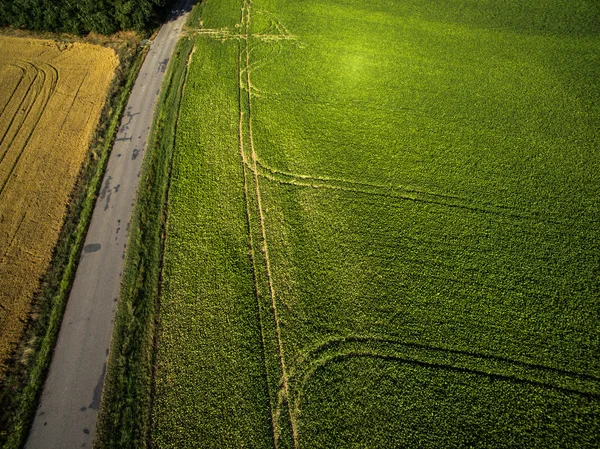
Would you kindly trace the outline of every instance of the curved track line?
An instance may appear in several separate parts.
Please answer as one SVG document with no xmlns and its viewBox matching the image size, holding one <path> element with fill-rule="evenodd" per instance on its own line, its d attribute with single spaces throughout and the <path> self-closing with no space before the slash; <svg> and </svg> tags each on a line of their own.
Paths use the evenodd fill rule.
<svg viewBox="0 0 600 449">
<path fill-rule="evenodd" d="M 18 125 L 12 140 L 14 140 L 14 138 L 19 131 L 22 124 L 25 120 L 29 111 L 31 105 L 27 106 L 27 104 L 23 110 L 23 105 L 30 96 L 32 88 L 33 88 L 40 75 L 40 70 L 34 65 L 30 63 L 25 63 L 26 69 L 26 73 L 33 73 L 33 77 L 24 94 L 21 98 L 16 110 L 9 123 L 6 129 L 0 138 L 0 149 L 4 144 L 6 137 L 11 130 L 17 118 L 21 116 L 20 111 L 26 112 L 20 125 Z M 4 152 L 0 158 L 0 165 L 9 151 L 11 143 L 7 144 Z M 34 93 L 34 99 L 39 93 L 39 91 Z M 28 71 L 27 68 L 34 69 Z"/>
<path fill-rule="evenodd" d="M 466 197 L 455 195 L 446 194 L 392 185 L 385 185 L 331 177 L 307 175 L 288 172 L 273 168 L 259 159 L 257 161 L 261 168 L 273 174 L 293 179 L 300 180 L 336 183 L 344 185 L 345 184 L 380 190 L 384 193 L 392 191 L 392 196 L 401 196 L 400 193 L 396 194 L 395 192 L 401 192 L 407 195 L 413 194 L 425 197 L 441 198 L 442 200 L 459 201 L 473 204 L 475 202 Z M 485 202 L 481 202 L 482 206 L 486 206 L 490 209 L 474 205 L 472 206 L 464 205 L 465 208 L 470 208 L 474 210 L 488 211 L 492 212 L 496 209 L 510 211 L 506 214 L 511 214 L 519 217 L 537 220 L 537 217 L 519 213 L 521 212 L 516 209 L 509 206 Z M 430 201 L 439 204 L 449 204 L 442 201 L 436 202 L 432 200 Z M 362 193 L 370 193 L 365 190 L 356 190 Z M 348 190 L 353 190 L 349 187 Z"/>
<path fill-rule="evenodd" d="M 408 193 L 420 194 L 447 199 L 465 201 L 469 201 L 467 198 L 455 195 L 442 194 L 415 189 L 406 188 L 401 186 L 385 185 L 358 181 L 332 177 L 308 175 L 289 172 L 273 168 L 259 159 L 256 161 L 263 169 L 274 174 L 296 179 L 309 180 L 334 183 L 355 185 L 370 188 L 385 190 L 399 190 Z M 496 207 L 511 209 L 510 207 L 504 206 L 493 206 Z"/>
<path fill-rule="evenodd" d="M 363 186 L 368 188 L 351 187 L 343 184 L 348 181 L 322 179 L 303 175 L 297 177 L 293 175 L 274 172 L 259 164 L 259 176 L 274 182 L 282 184 L 319 189 L 326 189 L 349 192 L 382 197 L 405 200 L 428 204 L 433 204 L 453 208 L 506 217 L 514 219 L 548 223 L 554 225 L 565 225 L 560 221 L 544 217 L 540 217 L 513 212 L 505 206 L 490 205 L 488 208 L 480 206 L 440 200 L 434 198 L 454 198 L 439 194 L 423 192 L 416 190 L 402 190 L 397 187 L 388 187 L 351 182 L 354 185 Z M 331 184 L 338 181 L 339 185 Z"/>
<path fill-rule="evenodd" d="M 343 361 L 354 358 L 370 358 L 416 366 L 424 368 L 442 370 L 455 372 L 463 374 L 471 374 L 485 377 L 489 379 L 498 380 L 520 385 L 526 385 L 539 387 L 544 389 L 557 391 L 569 395 L 575 395 L 593 399 L 600 400 L 600 393 L 582 391 L 545 382 L 529 379 L 524 379 L 513 375 L 488 372 L 481 370 L 458 366 L 450 364 L 428 362 L 400 355 L 388 354 L 382 354 L 372 351 L 351 351 L 346 353 L 338 354 L 327 357 L 319 361 L 303 380 L 301 387 L 305 387 L 310 381 L 313 376 L 320 370 L 334 363 Z M 302 393 L 302 389 L 300 388 L 295 399 L 299 410 L 301 407 Z"/>
<path fill-rule="evenodd" d="M 3 140 L 0 145 L 5 144 L 5 151 L 0 159 L 0 165 L 9 153 L 13 153 L 15 149 L 13 146 L 14 141 L 17 139 L 40 97 L 43 92 L 43 86 L 46 81 L 47 75 L 44 71 L 36 67 L 37 72 L 35 78 L 26 95 L 19 106 L 19 108 L 11 121 L 11 126 L 7 129 L 4 138 L 10 130 L 11 136 L 7 145 Z M 11 173 L 14 168 L 14 161 L 12 167 L 8 172 L 8 175 L 4 178 L 2 186 L 0 188 L 0 196 Z M 16 160 L 18 159 L 23 149 L 17 150 Z M 20 119 L 17 122 L 14 131 L 12 126 L 16 118 Z M 21 108 L 27 99 L 26 108 Z"/>
<path fill-rule="evenodd" d="M 551 373 L 573 378 L 600 383 L 600 376 L 596 376 L 588 374 L 517 360 L 506 357 L 496 355 L 443 347 L 439 347 L 421 343 L 382 337 L 354 335 L 332 338 L 312 348 L 306 355 L 306 360 L 318 358 L 323 353 L 345 344 L 358 343 L 367 343 L 388 344 L 421 350 L 435 352 L 442 354 L 451 354 L 504 363 L 509 365 L 520 366 L 527 369 Z"/>
<path fill-rule="evenodd" d="M 424 345 L 400 342 L 392 340 L 372 338 L 356 338 L 325 343 L 314 355 L 325 354 L 317 359 L 305 361 L 305 368 L 294 377 L 295 391 L 294 400 L 299 411 L 304 390 L 318 371 L 331 364 L 358 357 L 373 358 L 413 365 L 431 369 L 438 369 L 482 376 L 515 384 L 536 386 L 549 390 L 559 391 L 565 394 L 574 395 L 596 399 L 600 399 L 600 392 L 598 392 L 598 380 L 595 376 L 591 376 L 524 362 L 514 361 L 506 358 L 475 354 L 465 351 L 443 349 Z M 502 368 L 496 367 L 485 369 L 474 368 L 468 365 L 475 361 L 470 359 L 497 362 L 520 367 L 530 371 L 530 377 L 525 377 L 528 373 L 508 374 Z M 462 356 L 468 358 L 462 361 L 436 361 L 435 358 L 427 360 L 417 354 L 409 354 L 408 352 L 415 349 L 432 353 L 440 353 L 435 357 Z M 563 385 L 548 381 L 534 378 L 536 370 L 540 378 L 545 374 L 557 375 L 563 377 Z M 567 385 L 575 379 L 578 381 L 591 382 L 593 391 L 580 389 Z M 371 347 L 361 348 L 360 345 L 369 343 L 390 344 L 403 347 L 405 352 L 401 349 L 395 348 L 375 348 Z M 357 343 L 360 347 L 351 347 L 344 350 L 343 345 Z M 326 351 L 334 352 L 328 355 Z"/>
<path fill-rule="evenodd" d="M 37 116 L 34 117 L 35 123 L 31 126 L 24 143 L 4 180 L 3 184 L 0 187 L 0 196 L 2 196 L 6 186 L 11 179 L 13 172 L 27 149 L 30 140 L 43 114 L 45 113 L 47 105 L 53 96 L 58 82 L 58 70 L 53 66 L 49 64 L 43 64 L 39 67 L 46 66 L 40 70 L 44 73 L 44 80 L 41 88 L 43 97 L 41 106 L 37 112 Z M 27 119 L 32 108 L 37 102 L 38 98 L 35 98 L 28 113 L 27 112 Z M 25 118 L 19 127 L 19 131 L 25 122 Z M 11 141 L 11 145 L 17 135 L 16 133 Z M 50 77 L 49 84 L 46 80 Z"/>
<path fill-rule="evenodd" d="M 26 72 L 25 68 L 15 64 L 10 64 L 10 66 L 18 68 L 21 72 L 21 77 L 20 75 L 19 80 L 10 95 L 0 112 L 0 117 L 1 117 L 5 110 L 12 100 L 13 97 L 17 91 L 19 89 L 20 85 L 25 77 Z"/>
</svg>

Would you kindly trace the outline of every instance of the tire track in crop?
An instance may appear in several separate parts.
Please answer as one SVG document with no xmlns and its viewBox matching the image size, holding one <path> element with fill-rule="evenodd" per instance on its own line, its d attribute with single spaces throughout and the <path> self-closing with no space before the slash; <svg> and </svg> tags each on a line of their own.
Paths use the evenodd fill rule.
<svg viewBox="0 0 600 449">
<path fill-rule="evenodd" d="M 238 86 L 239 90 L 238 97 L 239 119 L 238 125 L 239 149 L 243 179 L 243 185 L 250 252 L 250 257 L 253 270 L 254 291 L 261 339 L 261 356 L 263 364 L 267 401 L 270 412 L 271 428 L 274 447 L 279 448 L 278 427 L 278 414 L 277 407 L 274 403 L 270 393 L 269 370 L 266 357 L 267 346 L 265 332 L 265 320 L 263 314 L 261 303 L 261 289 L 259 283 L 258 269 L 257 267 L 258 263 L 255 251 L 255 243 L 253 235 L 252 224 L 253 220 L 251 214 L 252 207 L 251 203 L 247 170 L 251 170 L 246 153 L 244 142 L 245 138 L 244 127 L 245 118 L 243 101 L 241 101 L 246 91 L 246 101 L 248 101 L 249 95 L 249 90 L 244 85 L 243 76 L 246 70 L 242 61 L 243 49 L 243 42 L 247 45 L 247 41 L 238 38 Z M 242 4 L 240 24 L 245 24 L 246 19 L 244 3 Z M 280 372 L 277 377 L 281 377 Z"/>
<path fill-rule="evenodd" d="M 11 102 L 15 94 L 18 90 L 25 77 L 26 73 L 26 72 L 25 68 L 15 64 L 10 64 L 10 66 L 18 68 L 21 72 L 21 75 L 13 90 L 9 96 L 1 111 L 0 112 L 0 117 L 2 116 L 7 107 Z"/>
<path fill-rule="evenodd" d="M 350 335 L 346 337 L 334 338 L 319 345 L 308 352 L 298 364 L 298 370 L 292 378 L 296 393 L 295 401 L 299 409 L 303 391 L 316 373 L 330 364 L 358 357 L 375 358 L 427 368 L 479 375 L 496 380 L 507 381 L 515 384 L 535 386 L 572 395 L 577 395 L 600 400 L 600 378 L 596 376 L 512 359 L 506 357 L 448 348 L 443 348 L 420 343 L 400 341 L 388 338 Z"/>
<path fill-rule="evenodd" d="M 254 185 L 254 193 L 257 204 L 258 219 L 262 243 L 260 250 L 264 256 L 265 262 L 265 267 L 270 299 L 270 306 L 273 313 L 281 374 L 281 391 L 282 399 L 286 401 L 291 426 L 293 447 L 298 448 L 296 425 L 291 407 L 288 376 L 282 339 L 280 320 L 273 280 L 266 232 L 265 219 L 262 204 L 257 164 L 257 158 L 253 140 L 252 125 L 252 114 L 251 95 L 252 85 L 250 74 L 250 55 L 249 44 L 251 36 L 250 27 L 252 0 L 244 0 L 242 4 L 242 28 L 245 38 L 241 40 L 244 48 L 240 53 L 239 79 L 240 83 L 240 97 L 245 89 L 247 97 L 247 120 L 250 155 L 251 162 L 249 163 L 242 146 L 241 150 L 242 161 L 245 166 L 249 167 L 253 175 Z M 278 447 L 278 441 L 279 435 L 277 427 L 281 404 L 280 402 L 272 414 L 275 446 Z M 240 101 L 240 123 L 243 123 L 243 115 Z M 244 129 L 240 124 L 240 135 Z M 245 74 L 245 80 L 242 80 L 242 74 Z M 240 140 L 243 146 L 243 135 Z M 251 216 L 248 211 L 248 219 Z"/>
<path fill-rule="evenodd" d="M 4 180 L 0 188 L 0 196 L 2 195 L 16 168 L 27 148 L 30 140 L 41 118 L 45 111 L 48 104 L 55 92 L 58 81 L 58 70 L 52 65 L 43 63 L 39 66 L 40 72 L 44 74 L 43 81 L 41 87 L 41 95 L 36 96 L 19 127 L 19 131 L 16 132 L 7 149 L 7 152 L 24 124 L 27 120 L 35 104 L 39 103 L 39 107 L 35 113 L 32 123 L 22 146 L 18 151 L 17 155 Z M 39 102 L 37 101 L 41 97 Z"/>
<path fill-rule="evenodd" d="M 282 45 L 278 41 L 276 46 L 272 45 L 267 46 L 268 52 L 262 59 L 259 59 L 254 62 L 250 63 L 247 70 L 251 73 L 260 69 L 268 64 L 281 55 L 282 51 Z M 250 94 L 255 97 L 261 97 L 264 95 L 271 95 L 273 94 L 257 87 L 253 84 L 249 85 Z M 250 47 L 249 51 L 250 55 L 258 49 L 256 48 L 264 48 L 264 46 L 258 46 L 263 41 L 254 41 Z"/>
<path fill-rule="evenodd" d="M 531 219 L 532 217 L 518 215 L 506 206 L 490 205 L 486 208 L 460 203 L 468 201 L 461 197 L 420 191 L 415 189 L 397 188 L 342 179 L 324 178 L 281 172 L 272 169 L 261 162 L 257 155 L 253 139 L 251 109 L 251 99 L 254 87 L 251 80 L 251 71 L 262 67 L 261 63 L 250 64 L 250 55 L 253 50 L 249 47 L 247 38 L 245 50 L 245 68 L 240 61 L 239 72 L 245 74 L 245 81 L 240 79 L 240 92 L 246 91 L 248 98 L 248 136 L 251 156 L 246 157 L 243 147 L 243 113 L 240 109 L 240 152 L 244 169 L 244 188 L 246 197 L 247 219 L 250 227 L 248 180 L 245 169 L 249 170 L 254 178 L 255 193 L 258 209 L 260 228 L 263 245 L 261 250 L 264 254 L 271 301 L 275 319 L 277 338 L 279 347 L 283 388 L 290 408 L 294 403 L 294 408 L 289 410 L 293 435 L 294 447 L 298 447 L 297 425 L 295 419 L 300 409 L 300 397 L 304 386 L 296 384 L 296 380 L 289 375 L 286 367 L 275 294 L 272 278 L 266 232 L 265 222 L 259 185 L 259 176 L 274 181 L 309 187 L 326 188 L 399 199 L 427 202 L 446 206 L 463 208 L 481 212 L 505 215 L 515 215 L 521 218 Z M 490 375 L 490 373 L 452 365 L 436 364 L 409 359 L 404 360 L 401 356 L 368 352 L 356 353 L 356 356 L 385 358 L 419 364 L 451 370 L 455 369 L 469 371 L 481 375 Z M 508 375 L 491 373 L 501 379 L 519 381 Z M 331 359 L 352 357 L 353 354 L 333 355 Z M 318 365 L 310 371 L 314 373 L 318 368 L 319 360 L 313 363 Z M 256 270 L 254 250 L 252 250 L 253 265 Z M 255 275 L 255 291 L 258 287 Z M 272 419 L 272 425 L 276 428 L 276 422 Z M 245 16 L 249 15 L 249 6 Z M 246 18 L 246 30 L 249 22 Z M 263 334 L 263 352 L 264 350 L 264 332 Z M 251 230 L 250 239 L 252 243 Z M 251 243 L 253 249 L 255 244 Z"/>
<path fill-rule="evenodd" d="M 526 369 L 554 373 L 560 375 L 598 383 L 597 387 L 600 387 L 600 376 L 551 367 L 544 365 L 512 359 L 501 356 L 445 347 L 440 347 L 422 343 L 401 340 L 384 337 L 380 337 L 364 335 L 350 335 L 343 337 L 335 337 L 317 345 L 307 352 L 306 360 L 312 360 L 319 357 L 323 353 L 330 350 L 335 350 L 341 346 L 353 343 L 366 344 L 371 343 L 396 345 L 409 348 L 446 354 L 451 354 L 481 359 L 485 359 L 496 362 L 520 366 Z"/>
<path fill-rule="evenodd" d="M 18 151 L 14 145 L 15 140 L 20 136 L 21 131 L 25 125 L 29 118 L 35 105 L 43 92 L 43 87 L 46 81 L 47 74 L 36 66 L 36 73 L 34 78 L 25 95 L 19 105 L 15 115 L 12 117 L 11 121 L 0 142 L 0 146 L 4 146 L 4 151 L 0 159 L 0 175 L 3 183 L 0 187 L 0 196 L 15 166 L 15 161 L 18 161 L 23 150 L 23 146 Z M 13 163 L 8 170 L 8 174 L 4 175 L 5 166 L 1 165 L 6 161 L 10 165 L 10 158 L 14 158 Z M 8 135 L 8 144 L 5 140 Z M 27 132 L 26 127 L 24 132 Z M 9 159 L 6 159 L 8 155 Z"/>
<path fill-rule="evenodd" d="M 24 93 L 21 97 L 16 109 L 12 115 L 11 113 L 11 118 L 0 139 L 0 148 L 4 147 L 4 151 L 0 157 L 0 164 L 2 163 L 10 148 L 10 144 L 4 145 L 5 140 L 8 134 L 13 128 L 14 122 L 23 116 L 23 119 L 20 124 L 17 124 L 17 128 L 15 131 L 15 135 L 17 134 L 26 118 L 29 108 L 26 104 L 24 108 L 23 105 L 26 101 L 31 98 L 31 91 L 36 83 L 40 74 L 39 69 L 33 64 L 25 62 L 25 75 L 32 75 L 33 77 L 27 86 Z M 33 94 L 34 100 L 39 91 Z M 20 111 L 25 112 L 24 118 L 23 114 L 19 114 Z M 12 140 L 14 140 L 14 135 Z"/>
<path fill-rule="evenodd" d="M 22 215 L 17 224 L 16 228 L 12 234 L 0 247 L 5 248 L 4 252 L 0 258 L 0 265 L 5 265 L 7 261 L 7 257 L 14 244 L 16 240 L 22 225 L 25 220 L 27 214 L 26 210 Z M 5 312 L 0 314 L 0 323 L 4 323 L 7 316 L 9 316 L 8 312 L 14 304 L 11 303 L 7 304 L 2 304 L 0 301 L 0 308 Z M 3 244 L 6 243 L 6 245 Z"/>
<path fill-rule="evenodd" d="M 266 31 L 271 34 L 283 36 L 285 37 L 292 36 L 292 34 L 278 17 L 273 13 L 267 10 L 260 8 L 254 8 L 254 11 L 256 14 L 265 15 L 269 18 L 270 28 Z"/>
<path fill-rule="evenodd" d="M 449 371 L 464 374 L 470 374 L 485 377 L 492 380 L 503 381 L 522 386 L 532 386 L 541 388 L 545 390 L 551 390 L 560 392 L 564 394 L 580 396 L 596 400 L 600 400 L 600 393 L 583 391 L 546 382 L 530 379 L 525 379 L 514 375 L 490 372 L 472 368 L 445 363 L 439 363 L 419 360 L 418 358 L 409 357 L 401 355 L 381 353 L 369 350 L 357 350 L 328 356 L 318 361 L 304 379 L 302 385 L 298 390 L 299 394 L 295 400 L 300 411 L 302 398 L 301 391 L 318 371 L 334 363 L 345 361 L 354 358 L 366 358 L 377 359 L 431 369 Z"/>
<path fill-rule="evenodd" d="M 8 242 L 5 247 L 6 248 L 0 260 L 0 265 L 6 264 L 6 258 L 16 239 L 19 233 L 21 227 L 27 215 L 27 211 L 25 211 L 19 220 L 15 230 L 12 235 L 7 241 Z"/>
<path fill-rule="evenodd" d="M 238 40 L 265 41 L 269 42 L 291 40 L 296 40 L 296 37 L 292 35 L 287 35 L 283 36 L 279 34 L 269 32 L 247 35 L 238 33 L 228 28 L 224 27 L 225 28 L 215 28 L 217 29 L 203 28 L 198 30 L 188 31 L 184 34 L 185 36 L 200 37 L 208 37 L 222 41 L 233 40 Z"/>
<path fill-rule="evenodd" d="M 212 38 L 223 42 L 230 40 L 244 41 L 249 50 L 250 58 L 256 50 L 259 44 L 266 42 L 272 44 L 276 44 L 275 50 L 273 45 L 268 45 L 269 54 L 264 57 L 253 62 L 249 62 L 248 67 L 242 64 L 241 70 L 244 75 L 247 71 L 251 72 L 258 70 L 271 62 L 282 53 L 281 41 L 294 41 L 298 38 L 289 32 L 285 26 L 271 13 L 267 11 L 254 8 L 254 13 L 267 14 L 271 17 L 269 28 L 263 32 L 259 33 L 249 33 L 249 17 L 247 18 L 245 12 L 240 24 L 242 28 L 241 32 L 225 27 L 212 29 L 206 28 L 192 31 L 188 31 L 184 34 L 191 36 Z M 258 97 L 268 93 L 254 85 L 251 80 L 242 82 L 242 90 L 249 90 L 251 95 Z M 242 10 L 245 11 L 245 6 L 242 4 Z"/>
<path fill-rule="evenodd" d="M 81 81 L 78 86 L 78 87 L 68 108 L 64 118 L 58 130 L 59 135 L 60 134 L 67 120 L 70 115 L 75 103 L 78 99 L 79 95 L 79 93 L 84 83 L 89 75 L 89 71 L 86 71 Z"/>
<path fill-rule="evenodd" d="M 462 197 L 404 188 L 396 186 L 387 186 L 335 178 L 320 177 L 291 173 L 273 169 L 259 161 L 257 164 L 260 176 L 270 181 L 286 185 L 319 189 L 327 189 L 390 198 L 437 205 L 476 212 L 478 213 L 495 215 L 515 219 L 546 223 L 554 225 L 565 225 L 562 221 L 552 218 L 523 213 L 507 206 L 488 203 L 476 204 Z"/>
<path fill-rule="evenodd" d="M 253 270 L 254 292 L 256 301 L 258 320 L 261 338 L 261 356 L 263 364 L 264 374 L 264 381 L 267 388 L 267 397 L 271 420 L 271 427 L 275 448 L 278 448 L 277 436 L 275 417 L 275 412 L 272 407 L 269 391 L 268 371 L 265 352 L 266 352 L 265 334 L 263 320 L 260 303 L 260 291 L 257 274 L 257 267 L 251 223 L 252 221 L 250 211 L 251 208 L 249 195 L 247 174 L 246 171 L 249 164 L 246 159 L 244 147 L 244 137 L 243 126 L 244 116 L 242 104 L 242 55 L 241 42 L 238 42 L 238 77 L 239 93 L 238 97 L 239 119 L 238 125 L 239 147 L 239 151 L 242 163 L 243 187 L 245 202 L 245 210 L 247 223 L 250 252 L 250 257 Z"/>
<path fill-rule="evenodd" d="M 290 178 L 310 181 L 314 181 L 336 183 L 344 185 L 359 186 L 366 188 L 371 188 L 385 190 L 399 190 L 408 193 L 422 194 L 445 199 L 458 200 L 467 200 L 466 198 L 455 195 L 444 194 L 436 193 L 390 185 L 385 187 L 385 185 L 352 180 L 342 178 L 338 178 L 300 174 L 285 171 L 273 168 L 259 159 L 256 161 L 261 168 L 275 175 L 279 175 Z M 501 208 L 506 206 L 497 206 Z"/>
<path fill-rule="evenodd" d="M 264 9 L 254 8 L 253 10 L 255 14 L 266 15 L 269 19 L 269 27 L 264 31 L 260 33 L 250 35 L 249 46 L 249 56 L 259 48 L 263 49 L 267 47 L 268 53 L 261 58 L 255 58 L 255 61 L 249 63 L 247 69 L 250 73 L 261 69 L 281 56 L 283 52 L 282 41 L 296 41 L 297 37 L 290 32 L 274 14 Z M 251 83 L 249 87 L 251 95 L 258 97 L 271 94 L 257 87 Z M 259 45 L 265 42 L 272 44 L 267 46 Z"/>
<path fill-rule="evenodd" d="M 4 160 L 6 155 L 19 135 L 24 126 L 32 114 L 32 111 L 38 115 L 33 118 L 34 123 L 31 125 L 24 143 L 17 155 L 16 160 L 9 175 L 20 158 L 30 139 L 47 105 L 55 91 L 58 80 L 58 71 L 54 66 L 47 64 L 43 64 L 40 66 L 33 66 L 36 70 L 36 75 L 32 83 L 28 88 L 27 92 L 20 104 L 18 109 L 23 111 L 22 119 L 14 132 L 10 141 L 6 146 L 5 152 L 0 159 L 0 165 Z M 39 90 L 32 92 L 32 87 L 39 78 Z M 11 129 L 15 118 L 14 116 L 3 138 L 3 140 Z M 24 101 L 29 98 L 29 104 L 26 109 L 21 109 Z M 34 112 L 34 107 L 41 102 L 42 104 Z M 46 70 L 41 66 L 47 66 Z M 4 186 L 0 190 L 1 195 Z M 0 146 L 5 142 L 1 141 Z M 50 82 L 48 84 L 48 78 L 50 78 Z M 4 182 L 6 183 L 8 177 Z"/>
</svg>

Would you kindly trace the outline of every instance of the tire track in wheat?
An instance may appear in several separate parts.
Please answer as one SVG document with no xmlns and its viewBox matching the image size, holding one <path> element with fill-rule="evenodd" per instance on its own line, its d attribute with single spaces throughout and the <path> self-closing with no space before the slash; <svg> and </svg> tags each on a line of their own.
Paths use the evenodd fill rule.
<svg viewBox="0 0 600 449">
<path fill-rule="evenodd" d="M 40 70 L 34 65 L 28 62 L 26 65 L 30 70 L 25 69 L 27 74 L 33 73 L 33 77 L 30 82 L 20 100 L 15 112 L 8 123 L 7 127 L 0 138 L 0 148 L 4 147 L 4 151 L 0 157 L 0 164 L 2 163 L 8 152 L 12 142 L 26 119 L 30 109 L 34 101 L 31 100 L 32 89 L 35 89 L 36 82 L 40 76 Z M 11 130 L 15 131 L 13 137 L 9 143 L 5 145 L 5 140 Z M 16 121 L 22 117 L 20 124 L 17 121 L 16 130 L 13 130 Z M 34 91 L 33 96 L 34 100 L 39 93 Z M 26 101 L 31 101 L 32 104 L 27 105 Z M 25 112 L 25 114 L 19 114 L 20 111 Z"/>
<path fill-rule="evenodd" d="M 6 258 L 12 247 L 16 239 L 19 234 L 20 229 L 24 222 L 27 214 L 27 211 L 22 214 L 22 215 L 17 224 L 16 228 L 9 239 L 7 239 L 7 243 L 6 248 L 0 260 L 0 264 L 6 263 Z"/>
<path fill-rule="evenodd" d="M 28 134 L 4 180 L 2 185 L 0 187 L 0 195 L 1 197 L 16 168 L 27 148 L 30 140 L 41 118 L 44 113 L 49 102 L 53 96 L 58 82 L 58 70 L 53 66 L 48 64 L 44 64 L 47 68 L 40 71 L 44 73 L 44 80 L 41 88 L 42 92 L 43 98 L 34 118 L 34 122 L 30 127 Z M 34 99 L 27 114 L 27 118 L 37 101 Z M 26 120 L 24 119 L 20 126 L 19 130 L 22 127 Z M 17 134 L 17 132 L 11 141 L 12 145 Z M 49 77 L 49 83 L 47 81 Z"/>
<path fill-rule="evenodd" d="M 64 118 L 59 128 L 58 132 L 60 133 L 62 130 L 67 120 L 70 115 L 75 103 L 78 99 L 79 95 L 79 93 L 85 82 L 90 72 L 86 71 L 81 81 L 78 86 L 78 87 L 68 108 Z"/>
<path fill-rule="evenodd" d="M 8 106 L 11 102 L 15 94 L 19 89 L 19 88 L 25 77 L 26 73 L 26 69 L 18 65 L 12 64 L 10 65 L 17 68 L 21 70 L 21 76 L 20 76 L 18 81 L 11 93 L 9 97 L 6 101 L 0 112 L 0 117 L 1 117 Z"/>
</svg>

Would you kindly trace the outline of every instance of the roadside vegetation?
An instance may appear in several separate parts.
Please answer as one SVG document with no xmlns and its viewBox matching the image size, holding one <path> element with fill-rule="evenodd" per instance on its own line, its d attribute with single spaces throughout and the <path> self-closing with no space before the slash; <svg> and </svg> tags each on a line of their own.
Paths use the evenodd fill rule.
<svg viewBox="0 0 600 449">
<path fill-rule="evenodd" d="M 598 351 L 599 249 L 600 140 L 600 85 L 595 67 L 600 44 L 599 7 L 595 1 L 555 2 L 323 1 L 230 0 L 205 4 L 196 37 L 180 111 L 169 194 L 151 433 L 155 447 L 290 447 L 594 447 L 600 439 L 600 355 Z"/>
<path fill-rule="evenodd" d="M 36 41 L 24 32 L 5 30 L 11 37 L 0 37 L 14 41 L 10 47 L 43 45 L 48 46 L 44 55 L 48 56 L 55 49 L 59 55 L 54 64 L 59 75 L 56 83 L 41 83 L 39 95 L 31 98 L 31 113 L 46 94 L 68 103 L 71 94 L 71 104 L 81 110 L 74 117 L 85 122 L 82 129 L 75 127 L 72 119 L 59 120 L 55 118 L 74 112 L 67 107 L 60 107 L 49 101 L 47 107 L 53 107 L 51 120 L 48 116 L 37 125 L 45 123 L 51 128 L 37 129 L 32 135 L 44 136 L 45 144 L 37 150 L 35 162 L 44 166 L 46 171 L 67 169 L 69 174 L 53 172 L 52 179 L 45 179 L 43 170 L 30 180 L 18 179 L 23 194 L 35 188 L 43 189 L 21 212 L 31 212 L 33 216 L 21 222 L 27 223 L 27 238 L 37 237 L 40 244 L 51 245 L 46 253 L 36 256 L 37 264 L 27 277 L 34 277 L 36 292 L 30 291 L 31 312 L 19 320 L 24 324 L 24 336 L 10 359 L 6 361 L 4 375 L 0 382 L 0 446 L 10 448 L 21 447 L 25 441 L 50 360 L 62 317 L 109 152 L 129 93 L 146 51 L 139 46 L 140 38 L 132 33 L 105 37 L 97 35 L 83 39 L 65 35 L 58 36 L 44 35 L 45 41 Z M 104 74 L 107 78 L 104 82 L 94 74 L 96 60 L 88 56 L 94 53 L 109 52 L 119 62 Z M 79 152 L 78 160 L 70 160 L 70 156 L 56 151 L 55 144 Z M 36 73 L 34 80 L 52 81 L 52 75 L 42 76 L 44 68 L 54 72 L 44 64 Z M 63 213 L 31 209 L 36 207 L 47 208 L 55 203 L 61 205 Z M 83 49 L 88 58 L 77 63 L 68 55 L 77 54 L 78 49 Z M 63 198 L 53 199 L 61 193 L 55 188 L 57 183 L 65 183 Z M 102 98 L 90 95 L 104 84 Z M 69 61 L 73 66 L 64 75 L 60 72 Z M 51 132 L 55 127 L 64 126 L 59 135 Z M 35 145 L 35 138 L 30 138 L 23 145 Z M 20 254 L 33 254 L 31 249 L 22 249 Z M 70 143 L 64 140 L 64 136 L 75 136 Z M 14 184 L 16 170 L 7 185 Z M 43 119 L 48 110 L 39 111 Z M 10 201 L 11 208 L 21 202 Z M 29 64 L 33 67 L 40 62 L 34 60 Z M 47 217 L 55 217 L 54 221 L 50 224 Z M 12 300 L 22 296 L 10 294 Z M 18 56 L 22 60 L 25 53 L 21 51 Z M 92 46 L 91 42 L 108 47 Z M 47 194 L 51 197 L 44 199 L 42 194 Z M 35 231 L 33 225 L 42 226 Z M 52 158 L 63 157 L 59 162 Z M 5 58 L 11 52 L 3 52 Z M 28 172 L 32 176 L 33 165 Z M 17 241 L 24 243 L 22 236 Z"/>
<path fill-rule="evenodd" d="M 187 64 L 193 45 L 191 40 L 183 38 L 174 50 L 157 105 L 157 114 L 150 135 L 130 231 L 123 280 L 111 346 L 108 368 L 104 384 L 102 404 L 96 428 L 95 448 L 146 447 L 150 419 L 155 333 L 159 312 L 159 301 L 167 191 L 169 186 L 180 102 L 187 73 Z"/>
</svg>

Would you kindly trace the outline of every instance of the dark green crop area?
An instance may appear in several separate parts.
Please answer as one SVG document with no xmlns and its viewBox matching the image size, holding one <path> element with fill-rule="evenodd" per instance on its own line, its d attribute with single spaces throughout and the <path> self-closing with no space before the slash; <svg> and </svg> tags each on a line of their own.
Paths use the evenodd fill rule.
<svg viewBox="0 0 600 449">
<path fill-rule="evenodd" d="M 158 448 L 223 448 L 562 447 L 597 448 L 600 443 L 600 4 L 594 0 L 208 0 L 195 11 L 189 35 L 195 39 L 179 114 L 168 208 L 151 441 Z"/>
</svg>

